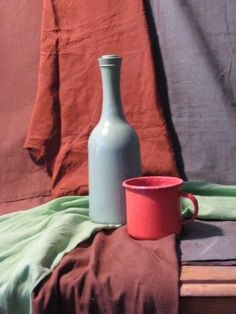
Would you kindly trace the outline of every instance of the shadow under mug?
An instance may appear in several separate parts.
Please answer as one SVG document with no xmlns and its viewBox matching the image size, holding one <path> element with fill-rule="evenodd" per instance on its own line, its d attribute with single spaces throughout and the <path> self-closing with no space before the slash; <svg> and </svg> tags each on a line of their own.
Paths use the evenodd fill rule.
<svg viewBox="0 0 236 314">
<path fill-rule="evenodd" d="M 125 190 L 126 203 L 127 223 L 127 230 L 129 235 L 137 239 L 151 239 L 149 240 L 159 239 L 171 234 L 179 234 L 181 231 L 184 224 L 191 223 L 197 217 L 198 211 L 198 204 L 196 198 L 190 193 L 185 193 L 181 191 L 182 179 L 176 177 L 160 176 L 151 176 L 147 177 L 137 177 L 126 180 L 122 183 Z M 189 198 L 192 202 L 194 207 L 194 210 L 191 218 L 184 220 L 181 215 L 181 197 Z"/>
</svg>

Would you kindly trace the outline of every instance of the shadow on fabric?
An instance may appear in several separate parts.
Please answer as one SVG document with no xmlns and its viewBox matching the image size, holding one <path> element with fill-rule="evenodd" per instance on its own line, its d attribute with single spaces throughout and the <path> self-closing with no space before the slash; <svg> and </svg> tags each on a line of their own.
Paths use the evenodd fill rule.
<svg viewBox="0 0 236 314">
<path fill-rule="evenodd" d="M 180 142 L 177 135 L 171 116 L 170 106 L 168 94 L 168 90 L 166 77 L 158 38 L 151 7 L 149 1 L 144 1 L 144 7 L 146 11 L 147 22 L 149 29 L 149 34 L 152 47 L 152 50 L 155 70 L 155 74 L 159 73 L 158 74 L 158 84 L 156 84 L 156 88 L 157 88 L 162 101 L 163 107 L 162 107 L 167 126 L 173 145 L 177 167 L 181 176 L 184 180 L 188 180 L 184 168 L 184 164 L 182 155 Z"/>
</svg>

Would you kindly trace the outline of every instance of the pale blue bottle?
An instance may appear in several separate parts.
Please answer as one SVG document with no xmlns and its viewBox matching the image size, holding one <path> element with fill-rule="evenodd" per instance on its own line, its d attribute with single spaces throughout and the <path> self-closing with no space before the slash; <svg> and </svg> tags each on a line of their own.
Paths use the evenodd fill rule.
<svg viewBox="0 0 236 314">
<path fill-rule="evenodd" d="M 98 223 L 125 224 L 126 220 L 125 196 L 122 182 L 126 179 L 141 175 L 141 166 L 140 147 L 138 138 L 134 130 L 127 122 L 123 114 L 120 92 L 120 77 L 121 57 L 114 55 L 103 55 L 99 60 L 102 79 L 103 97 L 103 101 L 101 118 L 89 137 L 88 146 L 89 190 L 89 211 L 91 220 Z"/>
</svg>

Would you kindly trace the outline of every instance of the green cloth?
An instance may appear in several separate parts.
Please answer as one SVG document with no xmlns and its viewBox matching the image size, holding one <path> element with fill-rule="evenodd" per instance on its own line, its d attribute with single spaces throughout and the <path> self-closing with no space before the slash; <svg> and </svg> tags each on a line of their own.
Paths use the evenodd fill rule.
<svg viewBox="0 0 236 314">
<path fill-rule="evenodd" d="M 5 314 L 26 314 L 31 313 L 31 297 L 33 289 L 43 278 L 49 274 L 67 252 L 71 251 L 76 245 L 87 239 L 93 234 L 101 229 L 118 227 L 114 225 L 105 225 L 93 223 L 89 220 L 88 211 L 88 197 L 66 196 L 47 203 L 30 210 L 13 213 L 4 216 L 0 216 L 0 313 Z M 236 220 L 236 186 L 226 186 L 201 182 L 185 182 L 183 186 L 183 191 L 193 193 L 196 197 L 199 203 L 199 213 L 198 218 L 212 220 L 216 219 L 227 220 Z M 183 199 L 182 210 L 184 217 L 190 216 L 192 205 L 188 200 Z"/>
<path fill-rule="evenodd" d="M 236 220 L 236 186 L 224 185 L 202 182 L 185 182 L 183 185 L 182 190 L 186 192 L 191 192 L 196 198 L 198 202 L 199 206 L 199 211 L 198 218 L 206 220 Z M 184 198 L 182 200 L 182 213 L 185 218 L 191 216 L 191 212 L 193 207 L 188 199 Z"/>
<path fill-rule="evenodd" d="M 31 313 L 31 297 L 33 289 L 44 277 L 48 275 L 59 262 L 65 254 L 75 248 L 77 244 L 87 239 L 96 232 L 102 229 L 114 228 L 116 225 L 106 225 L 93 223 L 89 220 L 88 211 L 88 197 L 66 196 L 52 201 L 33 209 L 0 216 L 0 314 L 26 314 Z"/>
</svg>

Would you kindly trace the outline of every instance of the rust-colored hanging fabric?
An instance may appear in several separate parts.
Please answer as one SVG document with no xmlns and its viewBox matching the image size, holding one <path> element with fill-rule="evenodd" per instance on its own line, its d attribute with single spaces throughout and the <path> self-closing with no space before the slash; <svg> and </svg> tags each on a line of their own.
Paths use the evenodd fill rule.
<svg viewBox="0 0 236 314">
<path fill-rule="evenodd" d="M 143 174 L 148 175 L 178 175 L 173 152 L 156 87 L 156 79 L 152 57 L 151 47 L 143 4 L 142 0 L 112 0 L 108 1 L 100 0 L 94 1 L 76 0 L 44 0 L 41 40 L 41 49 L 38 90 L 25 145 L 35 161 L 45 166 L 52 179 L 52 193 L 53 197 L 72 194 L 87 194 L 88 190 L 87 161 L 87 142 L 89 134 L 98 121 L 101 110 L 101 82 L 97 58 L 104 54 L 119 54 L 123 59 L 121 78 L 121 86 L 122 100 L 126 117 L 129 122 L 136 130 L 141 143 Z"/>
</svg>

